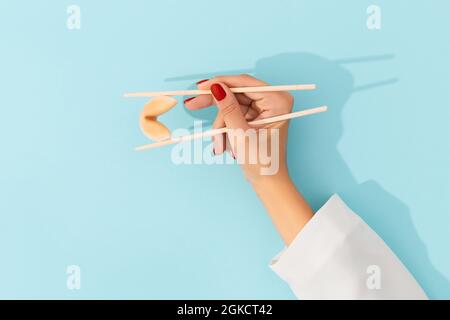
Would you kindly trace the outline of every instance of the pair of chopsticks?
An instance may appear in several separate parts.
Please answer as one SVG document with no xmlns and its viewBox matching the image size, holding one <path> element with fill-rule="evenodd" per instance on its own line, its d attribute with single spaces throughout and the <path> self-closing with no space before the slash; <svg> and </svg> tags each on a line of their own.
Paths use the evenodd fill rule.
<svg viewBox="0 0 450 320">
<path fill-rule="evenodd" d="M 140 146 L 135 149 L 137 151 L 142 151 L 191 140 L 214 136 L 225 133 L 231 129 L 227 128 L 220 128 L 178 137 L 174 137 L 170 139 L 153 143 Z M 269 86 L 247 87 L 229 88 L 234 93 L 265 92 L 284 91 L 307 90 L 312 90 L 316 89 L 316 85 L 312 84 L 307 84 L 305 85 L 287 85 Z M 254 126 L 272 123 L 315 114 L 325 112 L 327 111 L 327 106 L 322 106 L 320 107 L 314 108 L 286 114 L 278 116 L 257 120 L 249 122 L 249 124 Z M 211 90 L 181 90 L 179 91 L 142 92 L 130 93 L 125 93 L 123 97 L 146 97 L 167 96 L 190 95 L 200 95 L 211 94 Z"/>
</svg>

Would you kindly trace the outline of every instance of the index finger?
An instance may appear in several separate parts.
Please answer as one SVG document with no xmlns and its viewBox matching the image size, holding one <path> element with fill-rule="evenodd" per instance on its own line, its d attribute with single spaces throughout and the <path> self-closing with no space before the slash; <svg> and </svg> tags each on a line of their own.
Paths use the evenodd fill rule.
<svg viewBox="0 0 450 320">
<path fill-rule="evenodd" d="M 226 84 L 229 87 L 240 87 L 261 86 L 265 86 L 269 85 L 265 82 L 247 74 L 240 75 L 218 76 L 203 82 L 198 85 L 199 89 L 205 90 L 209 89 L 212 83 L 219 82 Z M 264 97 L 264 93 L 245 93 L 245 95 L 254 100 L 258 100 Z"/>
</svg>

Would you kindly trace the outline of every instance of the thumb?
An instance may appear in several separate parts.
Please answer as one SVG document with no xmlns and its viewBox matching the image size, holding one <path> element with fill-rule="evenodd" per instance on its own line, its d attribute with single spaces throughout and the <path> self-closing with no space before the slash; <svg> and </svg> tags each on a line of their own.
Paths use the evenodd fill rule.
<svg viewBox="0 0 450 320">
<path fill-rule="evenodd" d="M 225 84 L 218 82 L 211 85 L 210 89 L 220 113 L 221 113 L 225 123 L 227 127 L 232 129 L 236 129 L 240 128 L 246 130 L 249 126 L 241 110 L 240 105 L 236 98 L 229 88 Z"/>
</svg>

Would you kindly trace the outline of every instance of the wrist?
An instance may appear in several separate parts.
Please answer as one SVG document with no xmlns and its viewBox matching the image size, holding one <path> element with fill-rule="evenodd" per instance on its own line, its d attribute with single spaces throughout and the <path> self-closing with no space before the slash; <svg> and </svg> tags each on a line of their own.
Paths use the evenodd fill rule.
<svg viewBox="0 0 450 320">
<path fill-rule="evenodd" d="M 286 245 L 289 245 L 312 217 L 314 213 L 306 201 L 297 189 L 290 177 L 287 170 L 281 170 L 275 175 L 261 177 L 252 184 L 255 192 L 261 200 L 268 212 L 277 229 L 280 233 Z"/>
<path fill-rule="evenodd" d="M 276 187 L 278 185 L 289 183 L 291 181 L 287 167 L 285 166 L 280 166 L 279 170 L 275 174 L 271 175 L 260 175 L 250 180 L 252 187 L 257 191 L 263 189 L 269 190 Z"/>
</svg>

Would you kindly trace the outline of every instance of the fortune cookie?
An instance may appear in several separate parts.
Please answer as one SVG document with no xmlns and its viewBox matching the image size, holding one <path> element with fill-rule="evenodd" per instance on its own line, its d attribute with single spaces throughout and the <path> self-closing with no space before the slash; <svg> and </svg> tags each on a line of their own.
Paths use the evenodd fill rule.
<svg viewBox="0 0 450 320">
<path fill-rule="evenodd" d="M 155 117 L 156 117 L 166 112 L 172 108 L 177 104 L 177 100 L 171 97 L 165 96 L 159 96 L 150 100 L 144 107 L 143 114 L 144 112 L 146 116 Z"/>
<path fill-rule="evenodd" d="M 140 121 L 140 125 L 141 129 L 144 134 L 145 135 L 152 140 L 157 141 L 165 140 L 166 139 L 170 138 L 171 134 L 170 130 L 163 124 L 161 122 L 157 121 L 156 117 L 146 117 L 141 115 Z"/>
<path fill-rule="evenodd" d="M 160 96 L 151 100 L 145 105 L 143 110 L 140 116 L 140 127 L 143 133 L 149 138 L 155 141 L 159 141 L 164 140 L 170 138 L 171 134 L 170 130 L 163 124 L 157 120 L 157 116 L 158 116 L 166 112 L 172 108 L 177 104 L 177 100 L 173 98 L 165 96 Z"/>
</svg>

